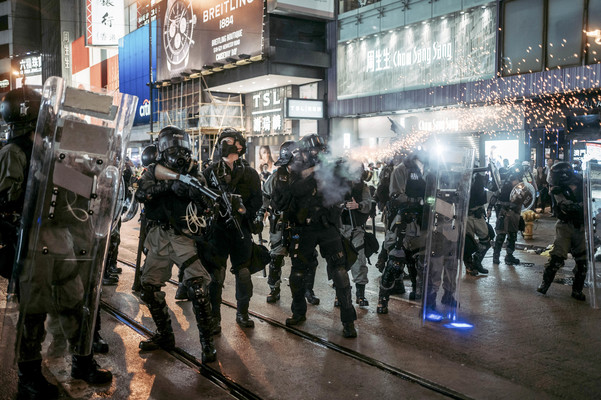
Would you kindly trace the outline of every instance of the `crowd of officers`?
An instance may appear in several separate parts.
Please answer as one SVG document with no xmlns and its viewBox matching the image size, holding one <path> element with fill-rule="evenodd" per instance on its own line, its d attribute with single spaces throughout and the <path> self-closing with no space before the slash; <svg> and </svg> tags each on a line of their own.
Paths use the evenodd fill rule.
<svg viewBox="0 0 601 400">
<path fill-rule="evenodd" d="M 307 318 L 307 303 L 315 305 L 320 301 L 313 290 L 319 255 L 326 261 L 328 279 L 333 282 L 344 338 L 357 337 L 355 304 L 361 307 L 369 306 L 364 290 L 368 282 L 367 258 L 379 247 L 365 228 L 368 217 L 375 218 L 376 203 L 382 211 L 386 232 L 376 264 L 382 274 L 378 297 L 377 314 L 386 314 L 391 293 L 405 293 L 403 278 L 408 273 L 411 283 L 410 301 L 433 297 L 427 307 L 436 308 L 436 292 L 441 281 L 424 283 L 424 250 L 428 227 L 424 219 L 426 177 L 429 172 L 428 153 L 422 149 L 394 159 L 378 172 L 378 186 L 370 188 L 366 182 L 371 174 L 361 163 L 329 156 L 324 139 L 314 134 L 281 145 L 277 168 L 262 184 L 259 174 L 245 161 L 246 141 L 241 132 L 228 128 L 221 132 L 216 147 L 217 159 L 202 168 L 192 158 L 188 134 L 173 125 L 161 130 L 156 144 L 144 152 L 146 169 L 137 182 L 136 200 L 143 204 L 146 221 L 144 246 L 146 257 L 141 274 L 140 297 L 147 306 L 156 325 L 156 334 L 139 344 L 141 350 L 175 349 L 175 340 L 163 287 L 170 278 L 173 264 L 178 265 L 181 284 L 177 296 L 191 300 L 200 338 L 203 362 L 212 363 L 218 356 L 212 338 L 221 332 L 221 302 L 228 261 L 235 279 L 236 323 L 243 328 L 254 328 L 254 323 L 249 314 L 249 305 L 253 292 L 251 274 L 260 270 L 268 263 L 269 304 L 280 300 L 283 264 L 287 256 L 291 262 L 289 284 L 292 296 L 291 315 L 285 322 L 287 326 L 300 326 Z M 521 203 L 511 197 L 512 190 L 523 177 L 523 171 L 513 168 L 496 187 L 487 168 L 475 168 L 471 188 L 463 261 L 469 275 L 486 274 L 482 261 L 489 248 L 493 247 L 493 263 L 498 264 L 503 245 L 506 240 L 505 264 L 517 265 L 521 262 L 513 256 L 520 220 Z M 538 292 L 545 294 L 570 251 L 576 260 L 572 297 L 584 301 L 583 287 L 587 269 L 584 230 L 582 179 L 568 163 L 557 163 L 550 170 L 548 183 L 554 200 L 553 209 L 557 218 L 557 237 Z M 11 140 L 0 151 L 0 202 L 4 223 L 19 214 L 23 199 L 39 100 L 39 94 L 20 90 L 3 116 L 12 129 Z M 42 312 L 27 323 L 19 365 L 19 393 L 22 398 L 57 398 L 57 388 L 47 382 L 41 372 L 41 344 L 44 340 L 46 312 Z M 94 384 L 110 382 L 112 373 L 99 368 L 92 355 L 73 357 L 72 376 Z M 261 257 L 262 248 L 253 242 L 253 234 L 261 233 L 267 221 L 269 225 L 270 245 L 268 261 Z M 455 284 L 446 277 L 441 284 L 444 290 L 440 303 L 456 308 Z M 497 214 L 495 230 L 487 223 L 493 209 Z M 353 303 L 349 270 L 355 285 L 355 299 Z M 26 102 L 30 111 L 22 113 Z M 496 193 L 489 201 L 488 192 Z"/>
</svg>

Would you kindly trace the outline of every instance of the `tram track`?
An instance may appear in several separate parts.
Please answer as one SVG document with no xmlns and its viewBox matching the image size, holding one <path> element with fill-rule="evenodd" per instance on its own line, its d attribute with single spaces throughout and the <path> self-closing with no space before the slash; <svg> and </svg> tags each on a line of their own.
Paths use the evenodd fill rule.
<svg viewBox="0 0 601 400">
<path fill-rule="evenodd" d="M 260 400 L 261 397 L 229 378 L 207 365 L 202 363 L 198 358 L 178 347 L 168 352 L 190 368 L 196 370 L 207 379 L 237 399 L 246 400 Z M 102 310 L 133 330 L 149 339 L 153 333 L 151 330 L 111 305 L 106 302 L 101 300 L 100 306 Z"/>
<path fill-rule="evenodd" d="M 323 347 L 390 374 L 401 379 L 418 385 L 426 389 L 452 399 L 463 400 L 471 399 L 471 397 L 439 384 L 419 375 L 381 361 L 369 356 L 294 327 L 290 327 L 270 317 L 249 309 L 250 315 L 271 325 L 296 335 L 316 345 Z M 201 368 L 201 373 L 205 374 L 220 385 L 224 385 L 230 390 L 229 384 L 233 384 L 234 389 L 240 386 L 218 372 L 202 364 L 197 358 L 179 349 L 173 355 L 179 358 L 182 357 L 184 362 L 191 363 L 197 368 Z M 150 337 L 152 332 L 110 305 L 103 302 L 102 307 L 117 318 L 131 321 L 132 326 L 140 325 L 138 332 Z M 122 264 L 135 270 L 135 264 L 128 261 L 117 260 Z M 223 299 L 221 304 L 236 310 L 236 305 Z M 241 387 L 240 395 L 254 395 L 246 390 Z M 171 279 L 167 282 L 177 287 L 178 282 Z M 258 397 L 236 397 L 240 398 L 260 398 Z M 233 395 L 238 393 L 234 390 Z"/>
</svg>

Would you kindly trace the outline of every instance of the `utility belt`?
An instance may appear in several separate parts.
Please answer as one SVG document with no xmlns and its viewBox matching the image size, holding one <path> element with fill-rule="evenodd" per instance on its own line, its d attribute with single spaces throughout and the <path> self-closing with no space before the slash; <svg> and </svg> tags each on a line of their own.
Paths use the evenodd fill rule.
<svg viewBox="0 0 601 400">
<path fill-rule="evenodd" d="M 168 222 L 166 222 L 154 220 L 147 220 L 147 229 L 149 230 L 152 228 L 157 226 L 166 231 L 175 228 Z"/>
</svg>

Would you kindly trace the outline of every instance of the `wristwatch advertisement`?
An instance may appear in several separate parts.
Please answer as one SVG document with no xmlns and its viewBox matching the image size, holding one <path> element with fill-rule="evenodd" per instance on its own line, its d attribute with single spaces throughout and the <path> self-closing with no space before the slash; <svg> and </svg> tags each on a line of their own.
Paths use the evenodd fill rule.
<svg viewBox="0 0 601 400">
<path fill-rule="evenodd" d="M 161 8 L 159 18 L 159 49 L 156 53 L 161 56 L 157 61 L 157 80 L 165 80 L 180 76 L 181 72 L 189 72 L 202 69 L 206 65 L 213 66 L 230 63 L 242 59 L 261 54 L 263 50 L 263 20 L 265 9 L 263 0 L 167 0 L 166 7 Z"/>
<path fill-rule="evenodd" d="M 169 71 L 181 71 L 185 69 L 188 63 L 190 56 L 190 50 L 194 43 L 193 34 L 197 19 L 192 6 L 192 0 L 168 0 L 164 19 L 162 36 L 164 49 L 166 57 L 166 66 Z"/>
</svg>

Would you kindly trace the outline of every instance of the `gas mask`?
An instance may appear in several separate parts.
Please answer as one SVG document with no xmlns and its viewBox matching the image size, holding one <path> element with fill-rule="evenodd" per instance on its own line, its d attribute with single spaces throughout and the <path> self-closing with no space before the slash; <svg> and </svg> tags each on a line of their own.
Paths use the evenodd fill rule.
<svg viewBox="0 0 601 400">
<path fill-rule="evenodd" d="M 185 148 L 179 147 L 172 147 L 165 150 L 162 156 L 162 160 L 166 167 L 181 174 L 187 174 L 191 167 L 192 163 L 191 154 L 189 150 Z"/>
<path fill-rule="evenodd" d="M 229 144 L 226 137 L 226 139 L 222 140 L 220 148 L 220 154 L 222 158 L 228 157 L 231 154 L 239 154 L 239 150 L 235 143 L 235 140 L 233 144 Z"/>
</svg>

